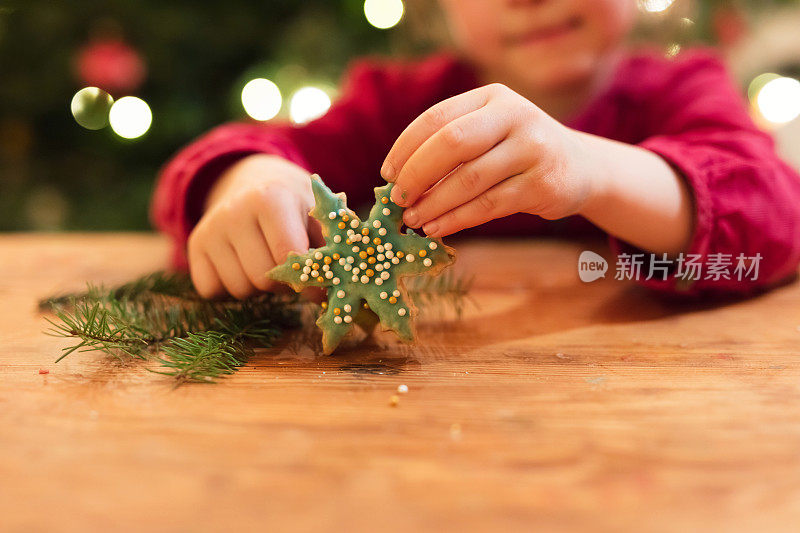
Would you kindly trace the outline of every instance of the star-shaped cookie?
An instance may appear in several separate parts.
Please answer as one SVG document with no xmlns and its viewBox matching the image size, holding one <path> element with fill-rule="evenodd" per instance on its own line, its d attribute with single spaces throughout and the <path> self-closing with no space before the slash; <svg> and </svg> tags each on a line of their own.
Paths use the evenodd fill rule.
<svg viewBox="0 0 800 533">
<path fill-rule="evenodd" d="M 384 330 L 393 330 L 402 340 L 410 341 L 414 339 L 413 320 L 417 312 L 404 286 L 403 277 L 425 274 L 436 274 L 454 262 L 455 251 L 437 239 L 422 237 L 409 228 L 405 234 L 401 233 L 403 209 L 390 200 L 391 183 L 374 189 L 376 201 L 367 220 L 361 221 L 356 214 L 347 207 L 345 193 L 334 194 L 317 175 L 312 177 L 312 187 L 316 205 L 309 214 L 321 223 L 325 245 L 302 254 L 290 253 L 285 263 L 274 268 L 266 274 L 271 278 L 288 284 L 299 292 L 305 287 L 323 287 L 327 289 L 327 302 L 323 304 L 323 311 L 316 323 L 323 332 L 323 352 L 329 355 L 352 327 L 357 314 L 366 307 L 376 314 Z"/>
</svg>

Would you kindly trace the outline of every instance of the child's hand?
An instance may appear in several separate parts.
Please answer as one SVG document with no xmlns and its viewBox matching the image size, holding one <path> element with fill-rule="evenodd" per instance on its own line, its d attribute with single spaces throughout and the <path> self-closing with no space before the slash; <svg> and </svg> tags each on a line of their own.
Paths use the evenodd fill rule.
<svg viewBox="0 0 800 533">
<path fill-rule="evenodd" d="M 272 267 L 285 261 L 289 251 L 304 252 L 309 248 L 309 227 L 316 236 L 320 230 L 312 225 L 308 213 L 314 203 L 309 173 L 294 164 L 275 156 L 253 155 L 241 160 L 225 172 L 215 184 L 207 199 L 205 212 L 188 239 L 188 258 L 192 280 L 199 293 L 205 297 L 217 296 L 227 292 L 240 299 L 259 291 L 268 290 L 273 283 L 265 275 Z"/>
<path fill-rule="evenodd" d="M 384 178 L 396 184 L 392 191 L 392 200 L 407 208 L 403 221 L 410 227 L 422 227 L 426 235 L 438 237 L 518 212 L 535 214 L 548 219 L 555 219 L 577 213 L 588 200 L 593 187 L 587 171 L 586 152 L 580 137 L 545 113 L 525 98 L 500 84 L 492 84 L 451 98 L 432 107 L 410 124 L 396 141 L 385 160 L 381 172 Z"/>
</svg>

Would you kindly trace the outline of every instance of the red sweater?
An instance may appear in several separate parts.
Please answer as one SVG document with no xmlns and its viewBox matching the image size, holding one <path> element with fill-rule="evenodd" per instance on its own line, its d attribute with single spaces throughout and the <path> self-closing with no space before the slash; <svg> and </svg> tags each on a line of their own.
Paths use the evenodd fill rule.
<svg viewBox="0 0 800 533">
<path fill-rule="evenodd" d="M 749 117 L 746 104 L 719 58 L 707 51 L 691 51 L 671 60 L 655 54 L 630 55 L 619 65 L 611 85 L 565 124 L 572 128 L 646 148 L 666 159 L 684 175 L 694 195 L 696 219 L 689 254 L 701 254 L 705 261 L 716 254 L 731 255 L 730 278 L 703 275 L 692 283 L 676 283 L 676 277 L 642 282 L 663 291 L 689 293 L 705 292 L 742 293 L 773 285 L 795 273 L 800 259 L 800 176 L 777 157 L 771 137 L 757 128 Z M 227 166 L 250 153 L 276 153 L 323 177 L 332 190 L 346 192 L 351 206 L 365 205 L 372 201 L 372 188 L 383 183 L 378 173 L 384 157 L 402 130 L 423 111 L 443 99 L 473 89 L 479 84 L 471 68 L 451 55 L 438 55 L 413 64 L 361 60 L 348 72 L 340 98 L 324 117 L 301 127 L 283 123 L 231 123 L 217 127 L 179 152 L 164 168 L 154 194 L 151 215 L 153 224 L 171 237 L 175 245 L 174 268 L 186 268 L 185 244 L 198 219 L 209 187 Z M 530 215 L 516 214 L 460 233 L 467 235 L 571 235 L 598 232 L 580 216 L 553 222 Z M 740 254 L 750 257 L 760 254 L 758 277 L 739 280 L 732 271 Z M 615 251 L 634 254 L 634 249 L 611 238 Z M 613 273 L 616 260 L 612 258 L 609 270 Z"/>
</svg>

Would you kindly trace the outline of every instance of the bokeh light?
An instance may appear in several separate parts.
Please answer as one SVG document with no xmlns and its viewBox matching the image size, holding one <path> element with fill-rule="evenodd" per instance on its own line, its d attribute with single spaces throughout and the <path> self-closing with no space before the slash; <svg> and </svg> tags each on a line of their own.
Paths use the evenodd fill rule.
<svg viewBox="0 0 800 533">
<path fill-rule="evenodd" d="M 763 87 L 769 82 L 782 77 L 778 74 L 773 72 L 768 72 L 756 76 L 750 83 L 747 90 L 747 94 L 748 98 L 753 105 L 756 105 L 756 97 Z"/>
<path fill-rule="evenodd" d="M 398 24 L 402 18 L 404 13 L 404 6 L 402 0 L 365 0 L 364 7 L 364 11 L 367 21 L 373 26 L 379 29 L 388 29 Z"/>
<path fill-rule="evenodd" d="M 109 115 L 109 122 L 114 132 L 121 137 L 128 139 L 133 139 L 143 136 L 149 129 L 152 122 L 152 113 L 147 103 L 139 98 L 131 96 L 127 96 L 115 102 L 112 106 Z"/>
<path fill-rule="evenodd" d="M 639 3 L 640 9 L 650 13 L 661 13 L 667 10 L 673 4 L 675 0 L 640 0 Z"/>
<path fill-rule="evenodd" d="M 261 121 L 266 121 L 275 117 L 280 111 L 282 104 L 282 95 L 277 85 L 268 79 L 261 78 L 257 78 L 248 82 L 242 90 L 241 99 L 245 112 L 252 118 Z"/>
<path fill-rule="evenodd" d="M 292 121 L 298 124 L 303 124 L 320 117 L 325 114 L 331 105 L 331 98 L 326 92 L 319 88 L 308 86 L 297 90 L 291 97 L 289 113 Z"/>
<path fill-rule="evenodd" d="M 85 87 L 77 92 L 73 97 L 70 106 L 72 115 L 78 124 L 87 129 L 92 130 L 98 130 L 104 128 L 108 123 L 109 111 L 114 101 L 112 97 L 106 92 L 96 87 Z"/>
<path fill-rule="evenodd" d="M 775 124 L 785 124 L 800 116 L 800 81 L 793 78 L 780 77 L 767 82 L 756 95 L 756 105 L 759 112 L 766 120 Z"/>
</svg>

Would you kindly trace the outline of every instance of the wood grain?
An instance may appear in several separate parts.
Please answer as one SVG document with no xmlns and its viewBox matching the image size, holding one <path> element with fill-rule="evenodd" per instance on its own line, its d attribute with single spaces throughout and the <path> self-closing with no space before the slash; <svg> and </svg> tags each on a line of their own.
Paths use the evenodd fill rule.
<svg viewBox="0 0 800 533">
<path fill-rule="evenodd" d="M 750 300 L 716 304 L 671 304 L 628 284 L 605 279 L 588 285 L 576 280 L 576 260 L 584 245 L 549 241 L 459 242 L 457 269 L 478 274 L 473 295 L 480 308 L 470 308 L 461 322 L 432 317 L 421 326 L 417 347 L 398 344 L 389 334 L 326 358 L 279 348 L 259 353 L 241 372 L 217 385 L 193 385 L 174 389 L 168 379 L 146 372 L 140 364 L 119 365 L 92 354 L 74 354 L 57 365 L 53 363 L 66 341 L 41 334 L 47 324 L 35 308 L 38 297 L 82 288 L 86 281 L 116 283 L 167 265 L 167 242 L 149 234 L 4 235 L 0 242 L 0 531 L 347 531 L 406 530 L 797 531 L 800 511 L 800 287 L 796 283 Z M 396 408 L 388 403 L 400 383 L 410 387 Z"/>
</svg>

